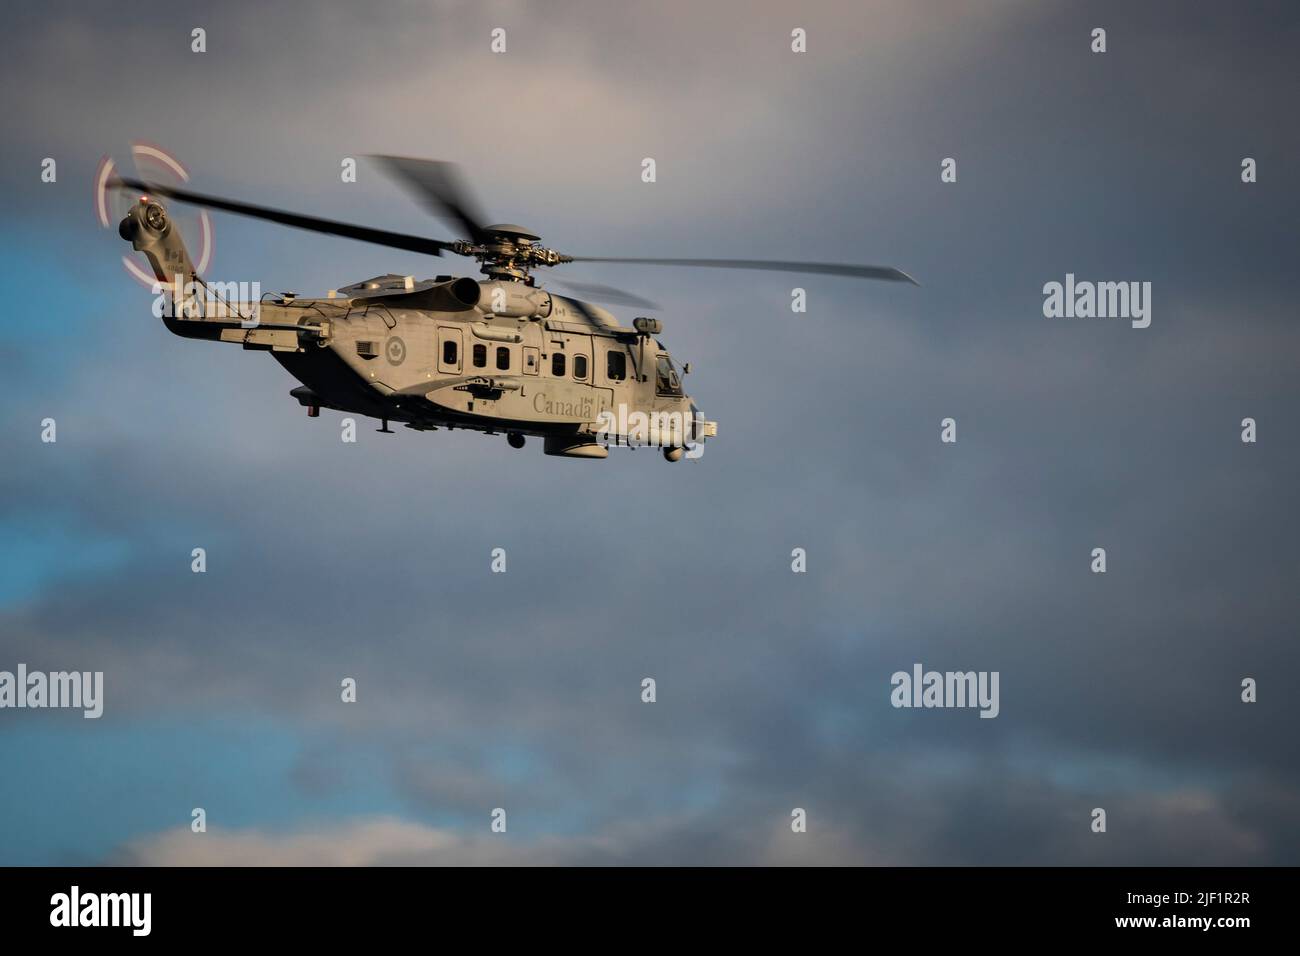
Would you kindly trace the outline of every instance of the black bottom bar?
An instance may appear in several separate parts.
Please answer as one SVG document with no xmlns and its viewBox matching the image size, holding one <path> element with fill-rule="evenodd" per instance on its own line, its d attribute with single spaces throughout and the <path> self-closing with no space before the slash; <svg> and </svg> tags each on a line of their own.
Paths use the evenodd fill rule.
<svg viewBox="0 0 1300 956">
<path fill-rule="evenodd" d="M 374 941 L 422 933 L 469 932 L 485 943 L 514 939 L 535 943 L 548 936 L 683 940 L 676 926 L 694 942 L 713 936 L 734 941 L 786 930 L 814 938 L 847 932 L 859 939 L 902 932 L 928 942 L 949 937 L 974 941 L 1056 936 L 1186 940 L 1193 937 L 1229 942 L 1260 929 L 1278 931 L 1289 921 L 1283 911 L 1294 873 L 1287 869 L 561 869 L 117 869 L 11 868 L 0 870 L 0 909 L 6 941 L 33 936 L 76 938 L 83 945 L 142 936 L 167 941 L 235 942 L 287 938 L 300 942 Z"/>
</svg>

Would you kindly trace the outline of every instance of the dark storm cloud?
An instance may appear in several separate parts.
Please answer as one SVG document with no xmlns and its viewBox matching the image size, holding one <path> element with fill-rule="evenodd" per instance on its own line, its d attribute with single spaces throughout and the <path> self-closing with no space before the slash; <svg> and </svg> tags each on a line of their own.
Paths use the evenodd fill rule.
<svg viewBox="0 0 1300 956">
<path fill-rule="evenodd" d="M 105 670 L 113 708 L 138 715 L 255 712 L 317 733 L 293 777 L 308 792 L 339 785 L 330 765 L 378 753 L 416 818 L 226 835 L 201 851 L 164 833 L 124 849 L 132 860 L 296 858 L 349 861 L 1055 863 L 1295 862 L 1297 846 L 1294 611 L 1297 458 L 1291 265 L 1296 196 L 1282 165 L 1295 151 L 1293 25 L 1266 5 L 1233 12 L 1160 4 L 1081 11 L 1025 3 L 928 11 L 765 4 L 665 12 L 594 7 L 384 7 L 361 14 L 241 7 L 201 15 L 28 14 L 27 42 L 4 67 L 5 110 L 20 156 L 69 155 L 69 177 L 85 183 L 99 154 L 137 137 L 161 141 L 191 163 L 203 187 L 346 218 L 446 234 L 371 173 L 353 188 L 338 184 L 339 157 L 389 149 L 464 161 L 494 215 L 533 223 L 569 252 L 799 256 L 884 261 L 920 276 L 921 289 L 614 269 L 596 276 L 664 301 L 668 344 L 697 367 L 687 384 L 723 431 L 701 462 L 670 468 L 648 451 L 585 466 L 459 434 L 337 437 L 337 417 L 308 422 L 285 393 L 292 383 L 268 358 L 169 338 L 147 315 L 147 297 L 115 272 L 118 242 L 95 229 L 80 185 L 47 200 L 20 162 L 2 171 L 20 230 L 53 231 L 100 270 L 96 282 L 53 291 L 58 305 L 103 316 L 70 342 L 5 320 L 25 387 L 7 389 L 3 428 L 15 455 L 0 475 L 6 522 L 34 515 L 128 547 L 116 565 L 95 573 L 51 570 L 41 592 L 3 612 L 5 659 Z M 376 272 L 445 268 L 335 241 L 286 234 L 218 218 L 218 273 L 317 292 Z M 1001 670 L 1001 716 L 891 709 L 888 675 L 917 661 L 934 668 Z M 1043 319 L 1041 286 L 1065 275 L 1154 282 L 1153 326 Z M 494 805 L 510 806 L 523 849 L 469 835 Z M 189 21 L 210 30 L 206 60 L 188 53 Z M 31 439 L 45 413 L 61 420 L 56 447 Z M 660 158 L 660 182 L 646 188 L 636 179 L 642 155 Z M 508 27 L 510 54 L 486 54 L 487 28 Z M 810 29 L 806 59 L 786 54 L 792 24 Z M 1242 416 L 1260 420 L 1261 444 L 1243 447 L 1237 436 Z M 1106 24 L 1112 52 L 1088 54 L 1088 29 Z M 1238 183 L 1241 156 L 1260 158 L 1261 182 Z M 793 806 L 810 809 L 807 840 L 788 832 Z M 809 315 L 788 312 L 794 282 L 809 288 Z M 1260 678 L 1260 704 L 1238 702 L 1241 677 Z M 358 678 L 359 704 L 338 704 L 340 677 Z M 958 158 L 959 184 L 939 184 L 939 159 Z M 488 574 L 490 548 L 508 549 L 509 573 Z M 958 419 L 958 444 L 938 443 L 939 419 Z M 1109 549 L 1109 573 L 1087 573 L 1094 546 Z M 1092 807 L 1108 808 L 1110 833 L 1088 832 Z M 208 574 L 189 573 L 190 548 L 208 548 Z M 789 573 L 792 547 L 809 550 L 809 574 Z M 641 677 L 658 679 L 659 703 L 639 702 Z"/>
</svg>

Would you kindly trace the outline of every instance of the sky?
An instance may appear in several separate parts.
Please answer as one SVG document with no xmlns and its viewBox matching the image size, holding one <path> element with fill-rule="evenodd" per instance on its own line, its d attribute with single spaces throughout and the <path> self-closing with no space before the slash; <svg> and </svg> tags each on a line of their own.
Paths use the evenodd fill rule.
<svg viewBox="0 0 1300 956">
<path fill-rule="evenodd" d="M 1300 861 L 1297 441 L 1296 184 L 1299 19 L 1291 3 L 566 3 L 197 4 L 145 2 L 122 9 L 54 2 L 6 12 L 15 43 L 1 63 L 0 281 L 10 294 L 0 325 L 0 669 L 103 671 L 105 713 L 0 709 L 0 864 L 1293 865 Z M 94 217 L 92 179 L 104 154 L 129 171 L 132 142 L 158 143 L 185 163 L 196 190 L 394 230 L 458 239 L 363 158 L 388 152 L 457 161 L 494 221 L 521 222 L 570 255 L 816 259 L 897 266 L 921 285 L 651 267 L 571 266 L 563 277 L 618 286 L 654 300 L 691 395 L 720 430 L 699 459 L 670 466 L 654 451 L 613 450 L 606 462 L 559 460 L 479 434 L 407 432 L 340 442 L 340 412 L 308 420 L 270 356 L 169 335 L 120 261 L 129 247 Z M 386 272 L 426 277 L 470 266 L 214 214 L 212 278 L 313 295 Z M 1000 674 L 1000 713 L 891 706 L 891 675 L 917 665 Z M 1044 317 L 1045 283 L 1086 280 L 1151 282 L 1151 323 Z"/>
</svg>

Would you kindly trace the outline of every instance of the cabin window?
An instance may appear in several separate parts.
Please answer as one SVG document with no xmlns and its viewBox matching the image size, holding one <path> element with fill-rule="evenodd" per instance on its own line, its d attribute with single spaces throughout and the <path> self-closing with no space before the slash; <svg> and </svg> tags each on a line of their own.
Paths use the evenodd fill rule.
<svg viewBox="0 0 1300 956">
<path fill-rule="evenodd" d="M 577 355 L 574 360 L 573 367 L 574 377 L 579 380 L 585 380 L 587 376 L 587 371 L 588 361 L 586 355 Z"/>
<path fill-rule="evenodd" d="M 448 339 L 443 342 L 442 359 L 444 364 L 452 366 L 456 365 L 458 360 L 457 355 L 458 349 L 457 342 L 453 339 Z"/>
<path fill-rule="evenodd" d="M 508 370 L 510 367 L 510 351 L 508 347 L 502 346 L 498 346 L 496 350 L 496 368 L 499 370 Z"/>
<path fill-rule="evenodd" d="M 607 377 L 611 380 L 620 381 L 626 379 L 626 356 L 624 352 L 611 350 L 607 354 Z"/>
<path fill-rule="evenodd" d="M 566 357 L 564 353 L 560 352 L 554 352 L 551 358 L 551 372 L 553 376 L 562 377 L 566 374 Z"/>
<path fill-rule="evenodd" d="M 487 347 L 482 344 L 474 344 L 472 352 L 473 356 L 473 365 L 478 368 L 484 368 L 487 364 Z"/>
</svg>

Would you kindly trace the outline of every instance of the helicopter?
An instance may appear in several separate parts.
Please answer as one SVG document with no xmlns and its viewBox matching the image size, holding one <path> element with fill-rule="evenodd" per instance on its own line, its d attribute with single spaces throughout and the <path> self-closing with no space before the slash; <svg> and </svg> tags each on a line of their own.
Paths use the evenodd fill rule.
<svg viewBox="0 0 1300 956">
<path fill-rule="evenodd" d="M 601 305 L 549 292 L 537 284 L 534 272 L 567 263 L 614 263 L 796 272 L 915 283 L 909 275 L 892 267 L 770 260 L 596 257 L 567 255 L 542 245 L 539 233 L 511 223 L 488 224 L 453 163 L 393 156 L 372 157 L 430 211 L 459 228 L 466 239 L 441 240 L 304 215 L 112 174 L 110 186 L 141 193 L 119 224 L 119 235 L 145 256 L 171 307 L 156 311 L 168 330 L 182 337 L 235 344 L 252 351 L 266 351 L 301 384 L 288 393 L 315 418 L 323 408 L 379 419 L 384 434 L 395 421 L 413 430 L 464 429 L 506 436 L 510 447 L 523 448 L 527 437 L 540 438 L 546 455 L 588 459 L 606 459 L 610 445 L 658 446 L 670 463 L 698 455 L 705 440 L 717 436 L 717 422 L 706 420 L 682 385 L 690 364 L 679 367 L 660 339 L 660 319 L 639 315 L 627 327 Z M 419 280 L 409 275 L 385 274 L 332 289 L 325 298 L 303 298 L 294 293 L 264 294 L 255 301 L 230 301 L 225 289 L 198 276 L 179 229 L 159 197 L 296 228 L 436 256 L 448 253 L 476 259 L 484 279 L 446 274 Z M 608 286 L 566 284 L 607 303 L 646 308 L 653 304 Z"/>
</svg>

